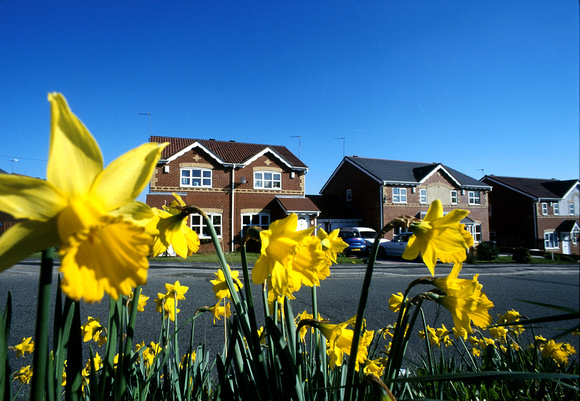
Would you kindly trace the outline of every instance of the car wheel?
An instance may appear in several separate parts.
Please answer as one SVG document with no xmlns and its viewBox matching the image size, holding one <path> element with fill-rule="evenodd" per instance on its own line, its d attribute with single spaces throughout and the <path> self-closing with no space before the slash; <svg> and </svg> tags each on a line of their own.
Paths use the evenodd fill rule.
<svg viewBox="0 0 580 401">
<path fill-rule="evenodd" d="M 382 258 L 385 258 L 386 256 L 386 252 L 384 248 L 383 247 L 379 247 L 378 252 L 378 256 Z"/>
</svg>

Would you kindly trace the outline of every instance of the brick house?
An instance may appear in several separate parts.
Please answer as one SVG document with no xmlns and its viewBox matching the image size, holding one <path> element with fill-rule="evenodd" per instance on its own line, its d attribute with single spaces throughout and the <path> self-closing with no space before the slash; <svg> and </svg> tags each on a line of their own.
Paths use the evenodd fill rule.
<svg viewBox="0 0 580 401">
<path fill-rule="evenodd" d="M 492 238 L 496 240 L 498 245 L 511 248 L 523 246 L 529 249 L 555 253 L 572 254 L 580 255 L 578 240 L 580 233 L 579 221 L 580 211 L 580 185 L 578 180 L 555 180 L 487 175 L 480 180 L 494 187 L 489 197 L 490 207 L 490 227 Z"/>
<path fill-rule="evenodd" d="M 0 211 L 0 235 L 7 231 L 10 227 L 14 226 L 17 222 L 17 220 L 11 215 L 4 212 Z M 9 174 L 9 173 L 1 169 L 0 170 L 0 174 Z"/>
<path fill-rule="evenodd" d="M 346 156 L 341 162 L 320 191 L 325 196 L 339 196 L 362 217 L 361 225 L 369 227 L 378 231 L 391 220 L 400 215 L 409 215 L 421 218 L 425 216 L 431 202 L 436 199 L 440 199 L 446 212 L 456 208 L 469 210 L 470 214 L 462 221 L 473 236 L 476 243 L 489 240 L 488 201 L 487 195 L 491 190 L 491 186 L 450 168 L 439 163 L 422 163 Z M 397 232 L 387 233 L 386 238 L 391 239 Z"/>
<path fill-rule="evenodd" d="M 146 202 L 150 206 L 159 208 L 173 200 L 172 193 L 178 193 L 187 204 L 200 207 L 210 216 L 225 250 L 234 251 L 245 228 L 252 226 L 267 228 L 272 221 L 282 218 L 291 213 L 299 215 L 299 230 L 316 225 L 316 219 L 320 211 L 305 195 L 305 176 L 309 168 L 284 146 L 264 145 L 227 141 L 151 136 L 150 142 L 168 143 L 153 174 Z M 200 251 L 209 251 L 213 249 L 200 215 L 191 215 L 188 223 L 199 234 L 202 245 Z"/>
</svg>

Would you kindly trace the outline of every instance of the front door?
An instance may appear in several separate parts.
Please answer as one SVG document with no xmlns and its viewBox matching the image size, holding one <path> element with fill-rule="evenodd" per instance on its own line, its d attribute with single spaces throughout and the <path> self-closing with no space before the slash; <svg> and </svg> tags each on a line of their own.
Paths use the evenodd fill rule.
<svg viewBox="0 0 580 401">
<path fill-rule="evenodd" d="M 569 254 L 571 253 L 570 248 L 570 233 L 562 233 L 561 241 L 562 247 L 562 253 L 565 254 Z"/>
<path fill-rule="evenodd" d="M 309 228 L 309 223 L 308 216 L 306 215 L 298 215 L 298 219 L 297 230 L 303 230 Z"/>
</svg>

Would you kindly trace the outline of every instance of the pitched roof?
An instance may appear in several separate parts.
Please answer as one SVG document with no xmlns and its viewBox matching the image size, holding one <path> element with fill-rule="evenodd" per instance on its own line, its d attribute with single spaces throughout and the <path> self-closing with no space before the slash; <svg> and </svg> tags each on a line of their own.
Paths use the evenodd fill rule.
<svg viewBox="0 0 580 401">
<path fill-rule="evenodd" d="M 496 176 L 492 174 L 481 179 L 497 184 L 499 184 L 522 193 L 531 197 L 539 199 L 560 199 L 566 195 L 578 182 L 578 180 L 564 180 L 529 178 Z"/>
<path fill-rule="evenodd" d="M 463 187 L 488 189 L 490 186 L 481 182 L 458 171 L 448 167 L 440 163 L 427 163 L 380 159 L 371 158 L 353 157 L 348 156 L 343 159 L 343 163 L 346 162 L 351 163 L 375 178 L 378 181 L 393 185 L 418 185 L 437 170 L 443 170 L 459 185 Z"/>
<path fill-rule="evenodd" d="M 342 200 L 339 196 L 331 195 L 305 195 L 322 211 L 318 218 L 321 219 L 362 219 L 360 215 L 352 208 Z"/>
<path fill-rule="evenodd" d="M 320 212 L 320 210 L 309 198 L 305 197 L 278 197 L 277 200 L 280 204 L 286 213 L 290 213 L 295 212 L 295 213 L 302 212 Z"/>
<path fill-rule="evenodd" d="M 7 174 L 9 173 L 5 171 L 1 169 L 0 169 L 0 174 Z"/>
<path fill-rule="evenodd" d="M 150 136 L 150 142 L 156 142 L 161 143 L 168 142 L 169 144 L 162 152 L 161 159 L 167 159 L 192 145 L 197 143 L 212 153 L 212 155 L 224 163 L 244 164 L 250 161 L 254 157 L 262 152 L 270 150 L 294 168 L 303 169 L 307 169 L 306 165 L 284 146 L 246 143 L 231 141 L 224 141 L 187 138 L 182 138 L 159 136 Z"/>
</svg>

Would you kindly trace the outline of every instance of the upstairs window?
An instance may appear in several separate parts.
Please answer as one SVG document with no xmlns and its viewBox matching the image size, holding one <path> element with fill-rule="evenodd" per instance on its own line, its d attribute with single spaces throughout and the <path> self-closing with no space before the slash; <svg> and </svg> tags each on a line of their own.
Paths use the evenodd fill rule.
<svg viewBox="0 0 580 401">
<path fill-rule="evenodd" d="M 452 190 L 451 192 L 450 190 L 451 204 L 455 205 L 458 204 L 458 192 L 456 190 Z"/>
<path fill-rule="evenodd" d="M 258 172 L 254 172 L 254 189 L 260 189 L 281 190 L 281 173 L 275 172 L 263 171 Z"/>
<path fill-rule="evenodd" d="M 546 203 L 542 203 L 541 205 L 542 215 L 548 215 L 548 204 Z"/>
<path fill-rule="evenodd" d="M 468 204 L 471 205 L 479 205 L 481 204 L 481 200 L 480 191 L 468 191 Z"/>
<path fill-rule="evenodd" d="M 427 196 L 427 189 L 423 189 L 425 188 L 419 190 L 419 202 L 422 204 L 426 204 L 428 203 Z"/>
<path fill-rule="evenodd" d="M 569 215 L 575 215 L 575 207 L 574 203 L 569 203 Z"/>
<path fill-rule="evenodd" d="M 350 189 L 346 189 L 346 201 L 348 202 L 352 201 L 352 190 Z"/>
<path fill-rule="evenodd" d="M 555 215 L 559 215 L 559 203 L 555 202 L 553 205 L 553 214 Z"/>
<path fill-rule="evenodd" d="M 212 169 L 194 168 L 181 168 L 181 187 L 212 187 Z"/>
<path fill-rule="evenodd" d="M 405 188 L 393 188 L 393 203 L 407 203 L 407 189 Z"/>
</svg>

